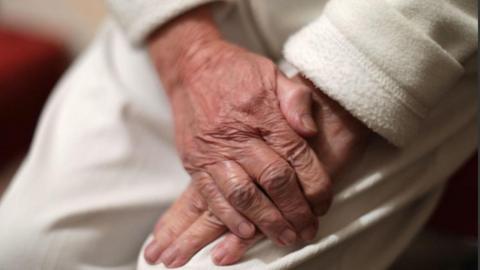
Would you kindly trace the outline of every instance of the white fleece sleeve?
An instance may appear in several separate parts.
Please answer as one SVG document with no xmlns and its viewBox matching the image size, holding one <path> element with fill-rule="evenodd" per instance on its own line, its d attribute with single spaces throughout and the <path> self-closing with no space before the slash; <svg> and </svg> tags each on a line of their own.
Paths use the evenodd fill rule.
<svg viewBox="0 0 480 270">
<path fill-rule="evenodd" d="M 284 57 L 328 95 L 337 101 L 370 128 L 397 146 L 403 146 L 409 143 L 432 107 L 436 105 L 439 98 L 457 82 L 464 72 L 463 63 L 475 54 L 477 47 L 477 0 L 330 0 L 320 18 L 305 27 L 290 37 L 284 47 Z"/>
<path fill-rule="evenodd" d="M 189 10 L 202 5 L 213 2 L 226 1 L 230 0 L 106 0 L 108 7 L 125 32 L 129 40 L 134 44 L 139 45 L 158 27 L 175 17 Z"/>
</svg>

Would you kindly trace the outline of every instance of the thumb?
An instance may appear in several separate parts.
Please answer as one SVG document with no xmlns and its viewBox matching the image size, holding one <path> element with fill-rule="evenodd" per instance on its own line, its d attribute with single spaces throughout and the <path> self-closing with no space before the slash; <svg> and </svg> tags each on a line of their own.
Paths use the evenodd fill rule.
<svg viewBox="0 0 480 270">
<path fill-rule="evenodd" d="M 289 79 L 280 73 L 277 77 L 277 96 L 279 100 L 281 110 L 287 121 L 294 131 L 303 137 L 309 137 L 315 135 L 317 132 L 317 127 L 312 115 L 312 88 L 300 80 Z"/>
</svg>

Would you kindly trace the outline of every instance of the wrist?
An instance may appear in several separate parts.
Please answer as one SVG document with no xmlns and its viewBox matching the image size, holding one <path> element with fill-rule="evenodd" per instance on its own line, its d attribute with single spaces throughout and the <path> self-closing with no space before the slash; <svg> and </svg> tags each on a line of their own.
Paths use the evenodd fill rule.
<svg viewBox="0 0 480 270">
<path fill-rule="evenodd" d="M 148 50 L 150 55 L 153 59 L 156 69 L 159 74 L 162 81 L 169 89 L 168 85 L 174 84 L 182 79 L 190 64 L 209 44 L 222 40 L 220 33 L 210 13 L 210 6 L 203 6 L 187 13 L 177 18 L 159 29 L 148 39 Z"/>
</svg>

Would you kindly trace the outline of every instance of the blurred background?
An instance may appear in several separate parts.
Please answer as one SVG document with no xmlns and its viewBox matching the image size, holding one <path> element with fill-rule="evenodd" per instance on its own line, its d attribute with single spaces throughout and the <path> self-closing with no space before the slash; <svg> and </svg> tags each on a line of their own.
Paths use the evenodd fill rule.
<svg viewBox="0 0 480 270">
<path fill-rule="evenodd" d="M 93 38 L 106 13 L 102 0 L 0 0 L 0 197 L 28 149 L 38 117 L 49 94 L 62 74 Z M 438 208 L 426 227 L 417 237 L 409 248 L 392 267 L 393 270 L 406 270 L 477 269 L 477 211 L 477 192 L 478 162 L 476 153 L 450 180 L 448 187 Z"/>
<path fill-rule="evenodd" d="M 34 127 L 44 103 L 54 85 L 71 62 L 88 44 L 105 15 L 105 9 L 102 1 L 96 0 L 0 0 L 0 124 L 1 128 L 0 137 L 0 193 L 6 186 L 28 147 Z"/>
</svg>

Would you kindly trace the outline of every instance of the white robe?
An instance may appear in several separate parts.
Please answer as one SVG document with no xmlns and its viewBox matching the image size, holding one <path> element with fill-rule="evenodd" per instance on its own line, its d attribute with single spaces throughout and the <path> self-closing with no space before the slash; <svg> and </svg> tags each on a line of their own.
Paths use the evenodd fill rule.
<svg viewBox="0 0 480 270">
<path fill-rule="evenodd" d="M 31 149 L 0 204 L 0 269 L 12 270 L 37 269 L 73 269 L 77 270 L 110 269 L 164 269 L 162 265 L 148 266 L 141 255 L 141 248 L 152 229 L 156 220 L 184 189 L 190 180 L 177 157 L 173 142 L 172 122 L 168 103 L 156 74 L 144 49 L 131 43 L 116 23 L 109 19 L 90 47 L 74 65 L 56 88 L 42 115 Z M 320 219 L 320 230 L 314 243 L 293 249 L 280 249 L 266 240 L 254 247 L 241 262 L 226 269 L 385 269 L 407 245 L 432 212 L 448 176 L 471 155 L 477 143 L 476 128 L 477 93 L 476 62 L 472 61 L 463 65 L 462 77 L 433 106 L 415 138 L 401 149 L 395 148 L 379 136 L 373 137 L 365 154 L 353 163 L 336 182 L 334 204 L 328 215 Z M 216 269 L 209 257 L 210 245 L 200 251 L 183 269 Z M 226 21 L 222 27 L 228 28 L 230 24 Z"/>
</svg>

